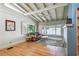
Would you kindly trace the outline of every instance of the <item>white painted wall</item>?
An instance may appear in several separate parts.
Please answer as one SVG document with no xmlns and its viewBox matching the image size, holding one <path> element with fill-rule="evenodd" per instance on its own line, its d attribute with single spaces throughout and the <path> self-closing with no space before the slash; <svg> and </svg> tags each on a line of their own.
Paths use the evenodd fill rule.
<svg viewBox="0 0 79 59">
<path fill-rule="evenodd" d="M 65 43 L 66 53 L 67 56 L 68 54 L 68 44 L 67 33 L 67 27 L 68 26 L 64 25 L 63 30 L 64 30 L 63 34 Z"/>
<path fill-rule="evenodd" d="M 23 41 L 23 39 L 21 39 L 24 35 L 21 34 L 21 21 L 24 21 L 27 24 L 35 25 L 35 22 L 34 21 L 32 21 L 32 19 L 27 16 L 25 16 L 11 9 L 10 9 L 4 6 L 3 4 L 0 4 L 0 49 L 3 48 L 10 46 L 10 42 L 13 42 L 14 43 L 14 42 L 19 42 L 20 41 L 20 42 Z M 8 20 L 12 20 L 16 22 L 16 31 L 5 31 L 5 21 L 7 18 Z M 25 40 L 25 39 L 24 39 Z"/>
</svg>

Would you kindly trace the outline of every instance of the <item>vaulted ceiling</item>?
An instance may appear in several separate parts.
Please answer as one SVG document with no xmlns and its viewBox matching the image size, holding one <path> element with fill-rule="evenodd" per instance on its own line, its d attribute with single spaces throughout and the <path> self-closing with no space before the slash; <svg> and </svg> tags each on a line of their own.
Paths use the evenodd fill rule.
<svg viewBox="0 0 79 59">
<path fill-rule="evenodd" d="M 68 5 L 70 4 L 64 3 L 6 3 L 8 4 L 3 4 L 6 6 L 16 11 L 21 13 L 26 16 L 29 15 L 29 17 L 31 17 L 34 21 L 39 22 L 49 22 L 57 20 L 64 20 L 67 16 L 68 10 L 67 12 L 68 8 Z"/>
</svg>

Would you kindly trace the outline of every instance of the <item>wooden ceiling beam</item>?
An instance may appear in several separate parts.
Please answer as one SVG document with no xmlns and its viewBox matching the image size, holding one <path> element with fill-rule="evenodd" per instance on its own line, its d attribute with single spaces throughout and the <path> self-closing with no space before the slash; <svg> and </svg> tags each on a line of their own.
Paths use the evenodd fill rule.
<svg viewBox="0 0 79 59">
<path fill-rule="evenodd" d="M 62 8 L 64 8 L 63 13 L 63 20 L 65 16 L 64 14 L 65 12 L 65 7 Z"/>
<path fill-rule="evenodd" d="M 25 4 L 28 6 L 29 9 L 30 7 L 31 11 L 34 11 L 29 4 Z M 44 23 L 44 20 L 37 14 L 36 13 L 36 17 L 39 17 Z M 33 15 L 33 14 L 32 13 L 32 15 Z"/>
<path fill-rule="evenodd" d="M 56 20 L 58 20 L 57 15 L 57 10 L 55 9 Z"/>
<path fill-rule="evenodd" d="M 52 21 L 53 20 L 52 16 L 51 16 L 49 11 L 47 9 L 47 13 L 48 13 L 51 20 Z M 46 8 L 47 7 L 45 3 L 43 3 L 44 7 Z"/>
<path fill-rule="evenodd" d="M 42 14 L 48 23 L 48 18 L 47 20 L 46 15 L 45 17 L 43 12 L 39 13 Z M 35 7 L 39 10 L 40 8 L 35 4 L 37 3 L 34 3 Z"/>
</svg>

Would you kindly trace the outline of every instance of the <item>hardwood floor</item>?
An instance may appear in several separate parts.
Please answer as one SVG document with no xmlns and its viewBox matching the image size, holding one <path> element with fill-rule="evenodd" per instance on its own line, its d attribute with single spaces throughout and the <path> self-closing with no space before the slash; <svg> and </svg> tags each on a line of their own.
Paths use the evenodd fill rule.
<svg viewBox="0 0 79 59">
<path fill-rule="evenodd" d="M 0 56 L 54 56 L 56 54 L 54 53 L 58 53 L 54 50 L 52 50 L 52 52 L 48 49 L 46 45 L 43 45 L 39 43 L 31 42 L 25 42 L 20 44 L 19 44 L 15 46 L 11 49 L 6 49 L 0 50 Z"/>
</svg>

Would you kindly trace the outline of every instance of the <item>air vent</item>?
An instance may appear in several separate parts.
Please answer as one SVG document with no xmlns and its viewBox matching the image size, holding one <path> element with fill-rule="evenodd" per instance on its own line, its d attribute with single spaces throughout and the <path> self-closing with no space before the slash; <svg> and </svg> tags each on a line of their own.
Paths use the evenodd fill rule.
<svg viewBox="0 0 79 59">
<path fill-rule="evenodd" d="M 13 48 L 14 47 L 10 47 L 8 48 L 6 49 L 8 50 Z"/>
</svg>

